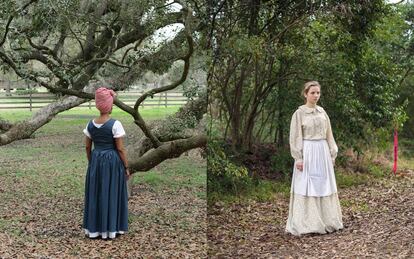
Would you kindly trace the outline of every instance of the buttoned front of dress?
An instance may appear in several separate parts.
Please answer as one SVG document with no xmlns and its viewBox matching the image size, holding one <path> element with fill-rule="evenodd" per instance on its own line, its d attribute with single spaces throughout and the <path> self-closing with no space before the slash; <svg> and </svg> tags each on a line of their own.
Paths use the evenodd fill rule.
<svg viewBox="0 0 414 259">
<path fill-rule="evenodd" d="M 333 136 L 330 121 L 328 115 L 322 107 L 318 106 L 314 108 L 307 107 L 306 105 L 301 105 L 295 112 L 292 117 L 290 128 L 290 143 L 291 153 L 296 162 L 301 162 L 303 159 L 303 140 L 315 140 L 326 139 L 328 143 L 330 152 L 332 159 L 336 158 L 338 150 L 336 143 Z"/>
<path fill-rule="evenodd" d="M 325 114 L 322 108 L 318 107 L 319 108 L 309 108 L 305 106 L 305 107 L 300 108 L 304 111 L 302 124 L 303 138 L 309 140 L 326 139 L 327 124 L 327 120 L 325 116 Z"/>
</svg>

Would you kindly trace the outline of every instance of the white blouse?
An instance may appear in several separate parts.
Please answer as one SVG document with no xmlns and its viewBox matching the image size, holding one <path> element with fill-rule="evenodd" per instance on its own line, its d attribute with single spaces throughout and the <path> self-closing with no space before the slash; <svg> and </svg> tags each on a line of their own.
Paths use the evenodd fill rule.
<svg viewBox="0 0 414 259">
<path fill-rule="evenodd" d="M 116 120 L 113 125 L 112 130 L 112 131 L 114 138 L 118 138 L 122 137 L 126 135 L 125 131 L 120 121 Z M 91 138 L 91 136 L 88 130 L 89 121 L 85 128 L 83 131 L 84 134 L 90 138 Z M 93 119 L 92 121 L 93 125 L 98 128 L 99 128 L 104 124 L 97 124 Z"/>
<path fill-rule="evenodd" d="M 327 114 L 322 107 L 318 106 L 314 108 L 307 107 L 306 105 L 301 105 L 295 112 L 292 117 L 290 128 L 290 137 L 289 139 L 291 155 L 295 160 L 295 162 L 303 162 L 303 140 L 313 140 L 326 139 L 328 144 L 331 156 L 333 160 L 337 157 L 338 148 L 334 139 L 329 118 Z"/>
</svg>

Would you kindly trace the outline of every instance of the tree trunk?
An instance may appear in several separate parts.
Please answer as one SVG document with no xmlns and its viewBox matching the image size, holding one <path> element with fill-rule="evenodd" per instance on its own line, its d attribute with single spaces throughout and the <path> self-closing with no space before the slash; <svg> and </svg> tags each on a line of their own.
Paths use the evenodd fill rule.
<svg viewBox="0 0 414 259">
<path fill-rule="evenodd" d="M 7 80 L 6 92 L 6 96 L 11 96 L 11 84 L 10 80 Z"/>
<path fill-rule="evenodd" d="M 233 147 L 236 149 L 241 146 L 242 141 L 240 133 L 241 121 L 241 116 L 240 112 L 241 106 L 241 101 L 243 94 L 243 84 L 244 80 L 245 70 L 243 69 L 241 73 L 240 80 L 236 83 L 235 88 L 234 98 L 233 105 L 231 115 L 231 134 L 233 143 Z"/>
<path fill-rule="evenodd" d="M 283 108 L 284 106 L 284 100 L 282 92 L 282 83 L 281 81 L 278 85 L 278 120 L 277 118 L 278 123 L 278 127 L 277 132 L 278 132 L 277 141 L 277 145 L 279 148 L 283 147 L 284 143 L 284 127 L 285 129 L 284 120 Z"/>
</svg>

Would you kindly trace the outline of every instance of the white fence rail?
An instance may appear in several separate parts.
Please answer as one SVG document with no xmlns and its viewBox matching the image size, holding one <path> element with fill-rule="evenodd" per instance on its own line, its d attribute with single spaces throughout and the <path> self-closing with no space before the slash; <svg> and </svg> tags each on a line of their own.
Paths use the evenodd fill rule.
<svg viewBox="0 0 414 259">
<path fill-rule="evenodd" d="M 34 109 L 41 108 L 57 100 L 59 98 L 55 95 L 50 93 L 36 93 L 21 95 L 14 93 L 10 96 L 8 96 L 4 93 L 0 93 L 0 109 Z M 185 104 L 189 99 L 183 95 L 183 92 L 175 91 L 173 92 L 165 92 L 153 95 L 153 98 L 149 97 L 141 104 L 142 107 L 155 106 L 162 107 L 177 106 L 181 106 Z M 138 98 L 142 95 L 142 92 L 134 91 L 127 91 L 123 92 L 118 92 L 117 95 L 120 100 L 129 105 L 133 106 Z M 94 99 L 89 102 L 81 105 L 78 107 L 89 107 L 90 109 L 95 106 Z"/>
</svg>

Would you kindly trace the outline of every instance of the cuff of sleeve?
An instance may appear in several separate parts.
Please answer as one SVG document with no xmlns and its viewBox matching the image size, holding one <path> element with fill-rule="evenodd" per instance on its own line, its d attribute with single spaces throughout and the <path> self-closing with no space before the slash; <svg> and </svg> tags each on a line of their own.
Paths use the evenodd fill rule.
<svg viewBox="0 0 414 259">
<path fill-rule="evenodd" d="M 295 164 L 298 163 L 302 163 L 303 161 L 303 159 L 295 159 Z"/>
</svg>

